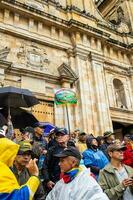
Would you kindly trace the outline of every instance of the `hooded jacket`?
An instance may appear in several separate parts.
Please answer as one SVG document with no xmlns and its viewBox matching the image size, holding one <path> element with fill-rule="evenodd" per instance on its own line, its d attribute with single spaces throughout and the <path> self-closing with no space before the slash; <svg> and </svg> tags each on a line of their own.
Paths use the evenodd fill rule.
<svg viewBox="0 0 133 200">
<path fill-rule="evenodd" d="M 100 169 L 104 168 L 109 162 L 107 158 L 102 151 L 97 148 L 98 147 L 94 148 L 93 148 L 92 144 L 92 140 L 96 138 L 93 137 L 88 137 L 86 141 L 86 142 L 88 149 L 86 150 L 82 153 L 83 157 L 84 163 L 87 168 L 90 167 L 92 174 L 93 172 L 96 177 L 98 180 L 98 177 Z"/>
<path fill-rule="evenodd" d="M 10 140 L 6 138 L 0 138 L 0 179 L 0 200 L 32 200 L 32 198 L 37 189 L 39 184 L 39 180 L 37 177 L 33 176 L 30 178 L 26 184 L 20 187 L 13 173 L 10 169 L 9 167 L 11 167 L 17 154 L 19 147 L 20 146 L 16 144 Z"/>
</svg>

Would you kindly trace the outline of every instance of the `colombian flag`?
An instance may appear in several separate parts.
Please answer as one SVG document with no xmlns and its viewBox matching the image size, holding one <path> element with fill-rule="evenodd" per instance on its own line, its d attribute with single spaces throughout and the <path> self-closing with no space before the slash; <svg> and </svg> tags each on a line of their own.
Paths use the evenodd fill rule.
<svg viewBox="0 0 133 200">
<path fill-rule="evenodd" d="M 17 154 L 19 147 L 20 146 L 16 144 L 10 140 L 6 138 L 0 138 L 0 200 L 32 200 L 32 198 L 37 189 L 39 184 L 39 180 L 37 177 L 31 176 L 27 183 L 25 185 L 21 186 L 20 187 L 17 181 L 16 178 L 13 173 L 10 169 L 9 167 L 11 167 Z"/>
</svg>

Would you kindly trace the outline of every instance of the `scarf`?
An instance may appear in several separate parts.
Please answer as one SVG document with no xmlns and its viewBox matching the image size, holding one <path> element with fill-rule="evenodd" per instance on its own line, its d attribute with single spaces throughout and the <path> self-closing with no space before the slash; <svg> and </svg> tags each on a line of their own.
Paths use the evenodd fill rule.
<svg viewBox="0 0 133 200">
<path fill-rule="evenodd" d="M 64 183 L 66 183 L 66 184 L 72 181 L 82 170 L 79 166 L 78 168 L 74 168 L 67 172 L 63 173 L 61 173 L 60 178 L 63 179 Z"/>
</svg>

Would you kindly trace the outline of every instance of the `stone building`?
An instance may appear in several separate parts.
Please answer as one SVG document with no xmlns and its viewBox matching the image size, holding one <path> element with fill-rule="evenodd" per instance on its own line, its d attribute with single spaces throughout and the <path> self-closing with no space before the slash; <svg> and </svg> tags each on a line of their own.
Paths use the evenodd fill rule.
<svg viewBox="0 0 133 200">
<path fill-rule="evenodd" d="M 88 133 L 93 133 L 96 135 L 102 135 L 104 131 L 110 130 L 114 130 L 118 138 L 123 132 L 132 131 L 133 117 L 133 22 L 133 4 L 132 0 L 100 0 L 95 2 L 92 0 L 0 0 L 0 83 L 1 87 L 9 85 L 30 89 L 37 97 L 40 101 L 40 104 L 30 109 L 38 119 L 42 121 L 49 121 L 59 126 L 67 126 L 66 112 L 64 107 L 54 105 L 54 94 L 56 90 L 63 87 L 72 88 L 76 91 L 78 98 L 78 103 L 74 106 L 69 106 L 69 114 L 71 130 L 76 128 L 80 128 Z"/>
</svg>

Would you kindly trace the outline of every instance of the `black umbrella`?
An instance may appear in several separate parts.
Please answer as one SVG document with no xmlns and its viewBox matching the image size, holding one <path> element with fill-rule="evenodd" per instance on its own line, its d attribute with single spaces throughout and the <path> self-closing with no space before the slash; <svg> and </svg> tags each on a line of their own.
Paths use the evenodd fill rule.
<svg viewBox="0 0 133 200">
<path fill-rule="evenodd" d="M 28 126 L 34 126 L 35 123 L 38 123 L 38 121 L 34 116 L 33 114 L 28 111 L 25 110 L 21 108 L 15 108 L 11 107 L 10 109 L 11 113 L 11 117 L 13 126 L 15 128 L 24 128 Z M 6 107 L 2 109 L 1 108 L 0 112 L 6 119 L 8 116 L 8 108 Z"/>
<path fill-rule="evenodd" d="M 7 108 L 13 107 L 17 108 L 18 107 L 30 107 L 39 103 L 39 102 L 35 96 L 34 97 L 31 91 L 27 89 L 23 89 L 9 86 L 10 87 L 1 87 L 0 90 L 0 107 L 9 107 Z"/>
</svg>

